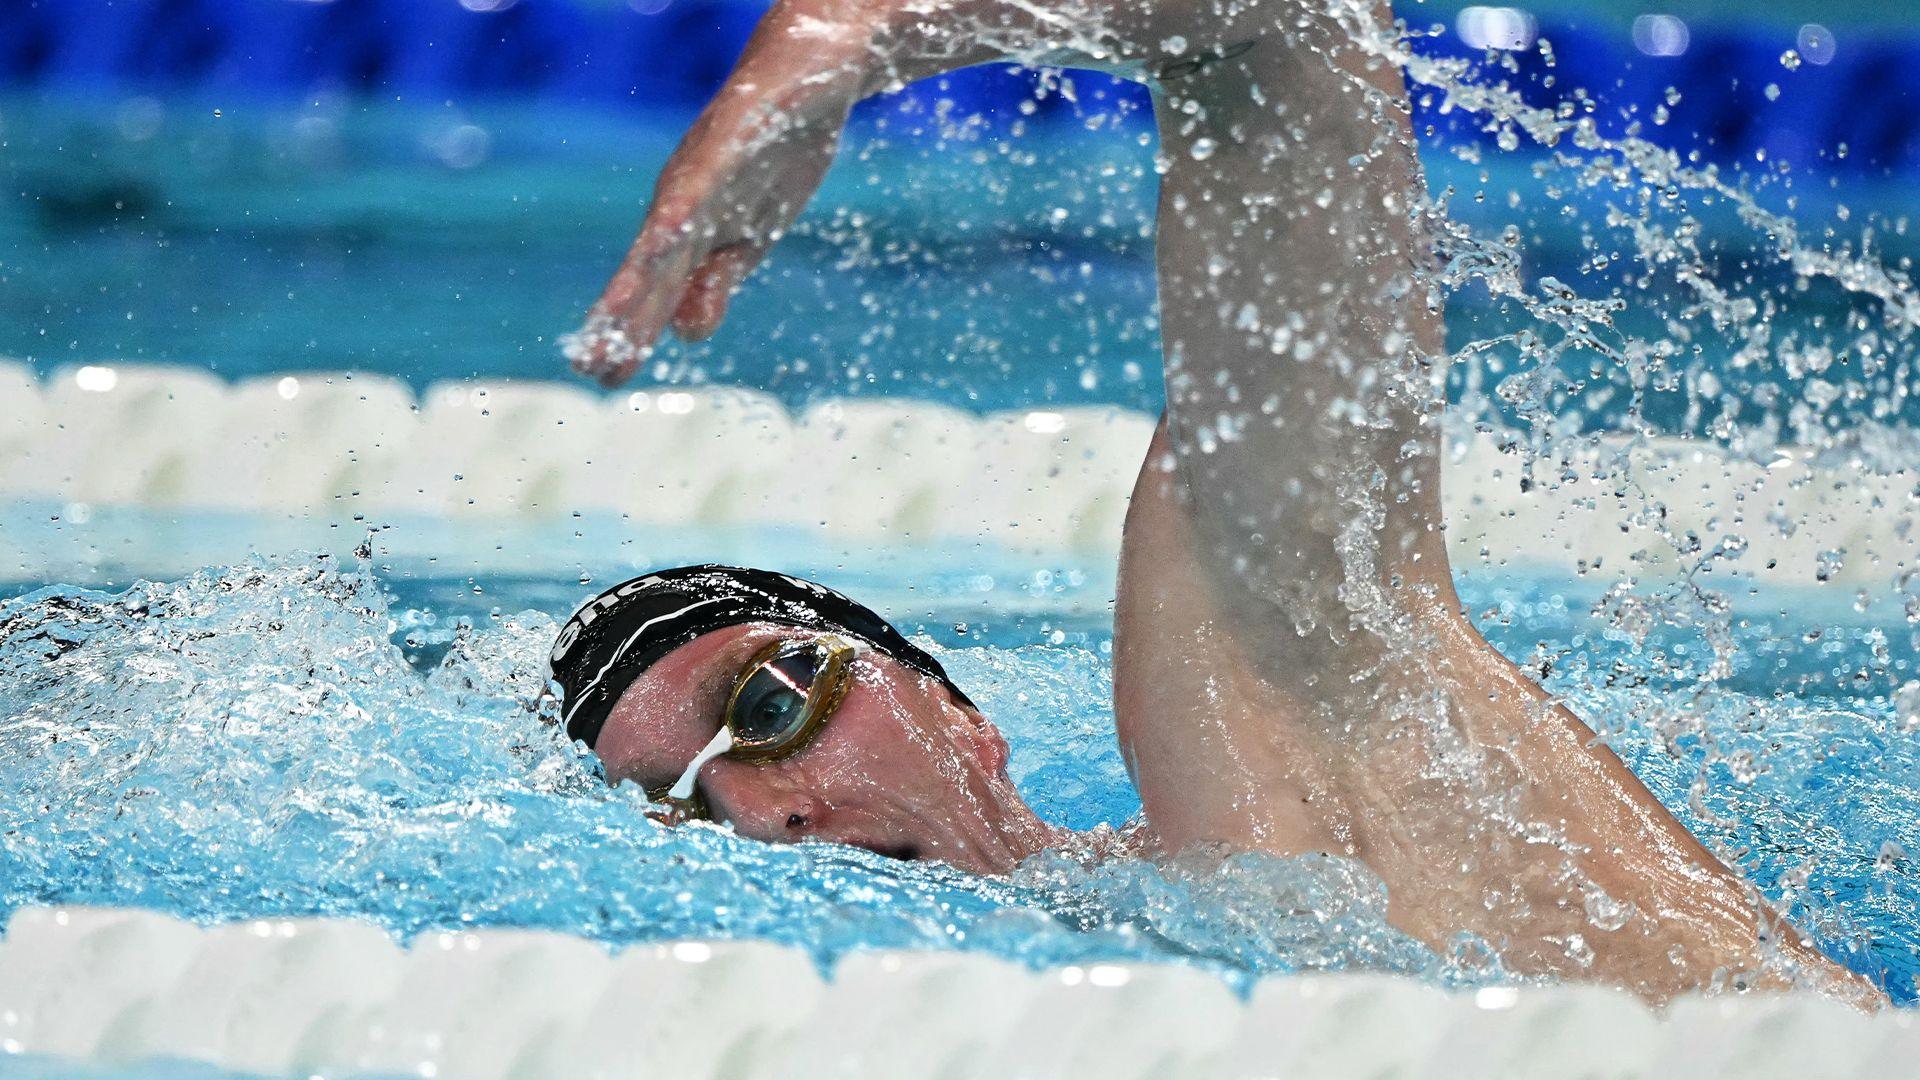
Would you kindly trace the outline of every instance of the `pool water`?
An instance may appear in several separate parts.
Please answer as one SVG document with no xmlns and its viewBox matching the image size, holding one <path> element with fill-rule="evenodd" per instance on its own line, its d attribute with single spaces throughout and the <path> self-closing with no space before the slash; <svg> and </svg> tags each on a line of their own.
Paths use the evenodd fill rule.
<svg viewBox="0 0 1920 1080">
<path fill-rule="evenodd" d="M 261 560 L 113 592 L 48 586 L 0 606 L 0 752 L 13 778 L 0 802 L 0 911 L 44 903 L 135 904 L 209 922 L 268 915 L 357 915 L 403 936 L 429 929 L 500 925 L 552 928 L 615 944 L 678 938 L 762 938 L 806 948 L 824 964 L 854 948 L 980 949 L 1035 965 L 1122 959 L 1196 963 L 1238 983 L 1267 972 L 1360 968 L 1466 983 L 1500 976 L 1474 948 L 1439 957 L 1385 924 L 1383 888 L 1363 867 L 1340 859 L 1194 853 L 1161 865 L 1044 854 L 1001 881 L 828 845 L 766 846 L 705 826 L 666 831 L 645 818 L 639 791 L 605 786 L 591 758 L 532 712 L 556 620 L 599 585 L 557 588 L 552 580 L 454 580 L 306 555 Z M 1589 616 L 1594 589 L 1545 578 L 1468 583 L 1467 598 L 1495 643 L 1551 672 L 1547 683 L 1602 732 L 1672 810 L 1843 960 L 1909 1001 L 1920 951 L 1920 881 L 1905 853 L 1920 844 L 1920 736 L 1892 704 L 1892 686 L 1916 667 L 1910 644 L 1891 650 L 1867 617 L 1796 595 L 1752 595 L 1740 603 L 1741 670 L 1707 696 L 1680 693 L 1703 643 L 1669 630 L 1636 645 Z M 964 572 L 864 594 L 917 630 L 1011 740 L 1015 782 L 1044 818 L 1080 829 L 1124 825 L 1139 809 L 1112 736 L 1110 632 L 1063 570 L 974 564 Z M 1669 660 L 1670 682 L 1634 678 L 1654 651 Z M 982 619 L 997 588 L 1015 615 Z M 858 590 L 863 576 L 824 569 L 826 581 Z M 784 566 L 807 568 L 808 554 L 789 545 Z"/>
<path fill-rule="evenodd" d="M 115 360 L 196 365 L 230 379 L 283 371 L 352 369 L 395 376 L 420 387 L 455 377 L 567 378 L 554 338 L 574 328 L 633 238 L 655 176 L 691 116 L 683 110 L 627 115 L 491 101 L 437 108 L 322 96 L 300 107 L 227 100 L 133 98 L 110 103 L 0 95 L 0 176 L 17 196 L 0 202 L 0 351 L 46 372 Z M 717 338 L 694 346 L 671 341 L 635 383 L 750 385 L 792 404 L 862 394 L 920 397 L 978 411 L 1098 402 L 1155 413 L 1163 406 L 1152 248 L 1156 145 L 1138 107 L 1087 99 L 1027 123 L 938 123 L 906 106 L 864 110 L 817 200 L 741 295 Z M 1473 140 L 1434 140 L 1422 160 L 1451 220 L 1487 238 L 1523 236 L 1527 277 L 1555 277 L 1596 295 L 1628 298 L 1604 330 L 1656 342 L 1682 326 L 1692 352 L 1734 393 L 1782 414 L 1805 390 L 1776 367 L 1739 359 L 1748 327 L 1709 325 L 1674 281 L 1635 273 L 1634 235 L 1608 212 L 1641 193 L 1573 183 L 1573 168 L 1544 169 L 1539 155 L 1486 153 Z M 1697 214 L 1713 265 L 1740 275 L 1735 294 L 1761 297 L 1780 341 L 1835 342 L 1863 305 L 1826 281 L 1802 287 L 1722 202 L 1659 209 Z M 1920 254 L 1920 234 L 1898 223 L 1914 194 L 1912 180 L 1849 174 L 1837 189 L 1818 161 L 1754 179 L 1755 199 L 1842 247 L 1852 223 L 1886 215 L 1872 247 L 1889 265 Z M 1688 379 L 1659 378 L 1627 395 L 1591 372 L 1592 354 L 1575 349 L 1560 360 L 1578 390 L 1555 403 L 1561 420 L 1585 431 L 1618 428 L 1630 404 L 1662 431 L 1706 433 L 1714 414 Z M 1540 329 L 1533 315 L 1466 283 L 1448 299 L 1450 348 Z M 1824 405 L 1830 417 L 1920 422 L 1920 401 L 1892 385 L 1867 404 L 1848 396 Z M 1455 401 L 1512 359 L 1507 348 L 1453 367 Z M 1914 342 L 1888 336 L 1874 347 L 1907 356 Z"/>
<path fill-rule="evenodd" d="M 0 352 L 43 369 L 113 360 L 195 364 L 231 379 L 290 370 L 353 369 L 397 376 L 416 385 L 468 377 L 567 378 L 554 338 L 575 326 L 634 236 L 656 173 L 692 115 L 685 110 L 635 117 L 503 103 L 445 110 L 326 99 L 305 108 L 188 101 L 66 104 L 0 96 L 0 176 L 17 196 L 0 201 Z M 728 330 L 708 345 L 672 345 L 640 382 L 700 380 L 753 386 L 791 401 L 864 393 L 930 397 L 980 409 L 1101 401 L 1159 408 L 1150 234 L 1155 182 L 1147 150 L 1127 136 L 1081 130 L 1030 163 L 976 134 L 945 149 L 878 139 L 838 168 L 818 207 L 743 295 Z"/>
</svg>

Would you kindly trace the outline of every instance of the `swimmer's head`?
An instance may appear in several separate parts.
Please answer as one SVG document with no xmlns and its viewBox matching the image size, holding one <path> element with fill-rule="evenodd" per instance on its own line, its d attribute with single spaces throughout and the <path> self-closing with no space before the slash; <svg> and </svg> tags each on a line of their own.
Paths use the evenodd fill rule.
<svg viewBox="0 0 1920 1080">
<path fill-rule="evenodd" d="M 561 630 L 549 667 L 561 690 L 560 712 L 570 734 L 596 750 L 611 782 L 635 781 L 659 798 L 676 783 L 712 817 L 755 839 L 775 842 L 814 839 L 850 844 L 896 857 L 938 859 L 975 872 L 1003 872 L 1048 840 L 1048 831 L 1021 801 L 1008 778 L 1006 742 L 932 657 L 870 610 L 818 584 L 762 571 L 699 565 L 652 574 L 622 584 L 581 608 Z"/>
</svg>

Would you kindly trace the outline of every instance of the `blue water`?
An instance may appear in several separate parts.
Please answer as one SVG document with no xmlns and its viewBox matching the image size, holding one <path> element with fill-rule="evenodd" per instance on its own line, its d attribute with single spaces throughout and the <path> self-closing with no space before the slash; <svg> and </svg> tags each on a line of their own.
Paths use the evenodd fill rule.
<svg viewBox="0 0 1920 1080">
<path fill-rule="evenodd" d="M 325 96 L 302 108 L 221 99 L 74 101 L 0 96 L 0 315 L 0 352 L 45 371 L 110 360 L 190 364 L 231 379 L 290 370 L 359 369 L 424 385 L 450 378 L 569 378 L 553 340 L 577 324 L 633 238 L 657 172 L 687 123 L 684 108 L 629 115 L 496 101 L 464 108 L 403 106 Z M 748 384 L 798 406 L 823 397 L 871 394 L 918 397 L 976 410 L 1098 403 L 1156 412 L 1163 406 L 1151 241 L 1157 189 L 1151 137 L 1124 103 L 1086 104 L 1009 138 L 1001 124 L 942 129 L 914 110 L 865 114 L 813 206 L 736 301 L 729 323 L 707 344 L 670 343 L 635 383 Z M 1618 331 L 1658 341 L 1693 300 L 1664 280 L 1640 281 L 1634 259 L 1595 260 L 1595 247 L 1627 249 L 1627 234 L 1597 227 L 1619 192 L 1573 187 L 1564 172 L 1535 173 L 1539 153 L 1458 155 L 1438 142 L 1425 155 L 1432 190 L 1451 193 L 1449 215 L 1491 237 L 1513 223 L 1526 235 L 1527 271 L 1636 300 L 1613 318 Z M 1839 329 L 1871 307 L 1824 284 L 1801 289 L 1724 206 L 1690 207 L 1743 292 L 1777 299 L 1775 337 L 1845 344 Z M 1913 203 L 1913 181 L 1852 176 L 1835 189 L 1817 160 L 1791 174 L 1756 177 L 1760 201 L 1844 240 L 1873 214 L 1898 215 Z M 1593 373 L 1594 353 L 1570 350 L 1564 416 L 1592 430 L 1616 428 L 1631 403 L 1658 429 L 1703 434 L 1714 415 L 1688 380 L 1664 379 L 1630 393 Z M 1726 392 L 1784 412 L 1805 390 L 1774 367 L 1727 363 L 1747 339 L 1693 317 L 1684 324 L 1696 356 L 1719 371 Z M 1449 343 L 1456 349 L 1532 326 L 1527 314 L 1470 287 L 1449 298 Z M 1891 390 L 1828 405 L 1831 422 L 1920 420 L 1920 399 Z M 1920 232 L 1887 224 L 1873 244 L 1889 263 L 1920 255 Z M 1920 345 L 1892 337 L 1878 344 L 1896 365 Z M 1457 399 L 1476 365 L 1461 363 L 1451 373 Z"/>
<path fill-rule="evenodd" d="M 0 605 L 0 752 L 12 779 L 0 801 L 0 911 L 43 903 L 133 904 L 209 922 L 262 915 L 349 915 L 371 919 L 402 936 L 433 928 L 504 925 L 552 928 L 617 943 L 684 937 L 762 938 L 804 947 L 825 963 L 853 948 L 888 946 L 982 950 L 1036 964 L 1154 958 L 1200 965 L 1237 982 L 1261 973 L 1322 968 L 1385 969 L 1458 982 L 1497 975 L 1465 958 L 1438 957 L 1385 925 L 1378 880 L 1342 859 L 1194 855 L 1163 865 L 1041 856 L 1005 881 L 823 845 L 767 847 L 707 826 L 668 831 L 645 819 L 638 791 L 605 787 L 591 759 L 529 712 L 558 614 L 576 600 L 547 582 L 447 582 L 307 556 L 258 562 L 116 593 L 44 587 Z M 1899 730 L 1886 693 L 1916 668 L 1910 644 L 1876 659 L 1869 620 L 1787 595 L 1754 598 L 1742 635 L 1750 657 L 1734 680 L 1702 698 L 1638 678 L 1656 648 L 1679 672 L 1700 643 L 1670 631 L 1636 648 L 1586 615 L 1592 595 L 1543 578 L 1468 587 L 1472 605 L 1498 643 L 1520 657 L 1556 657 L 1548 682 L 1603 731 L 1676 814 L 1812 929 L 1834 955 L 1910 999 L 1920 939 L 1920 882 L 1904 853 L 1920 843 L 1920 734 Z M 979 626 L 979 599 L 962 580 L 923 582 L 911 610 L 879 598 L 926 638 L 1012 742 L 1015 782 L 1044 818 L 1081 829 L 1125 823 L 1139 808 L 1112 739 L 1110 636 L 1099 620 L 1035 610 L 1030 580 L 1008 573 L 1007 602 L 1025 613 Z"/>
<path fill-rule="evenodd" d="M 154 100 L 81 104 L 0 98 L 0 352 L 42 369 L 112 360 L 192 364 L 230 379 L 286 370 L 350 369 L 390 374 L 422 387 L 440 379 L 480 377 L 569 378 L 553 338 L 575 328 L 635 235 L 655 175 L 692 114 L 681 108 L 641 118 L 501 103 L 470 111 L 327 100 L 302 110 Z M 751 385 L 793 402 L 851 394 L 913 395 L 980 409 L 1102 401 L 1156 410 L 1161 397 L 1149 227 L 1156 188 L 1149 150 L 1116 130 L 1081 131 L 1031 163 L 1016 162 L 976 133 L 942 149 L 876 132 L 836 170 L 820 203 L 744 293 L 723 333 L 707 345 L 672 344 L 638 383 L 702 381 Z"/>
<path fill-rule="evenodd" d="M 1004 883 L 819 844 L 787 849 L 740 841 L 717 829 L 661 830 L 643 816 L 638 791 L 606 789 L 589 758 L 523 708 L 538 690 L 556 620 L 542 611 L 426 627 L 426 612 L 394 609 L 377 581 L 320 559 L 213 572 L 173 585 L 141 586 L 120 597 L 53 590 L 21 597 L 4 608 L 5 646 L 0 648 L 0 756 L 15 764 L 17 787 L 6 796 L 2 903 L 125 902 L 211 920 L 266 913 L 362 914 L 405 934 L 431 927 L 498 924 L 549 927 L 618 942 L 681 937 L 765 937 L 809 948 L 824 960 L 858 946 L 980 947 L 1045 964 L 1100 957 L 1198 955 L 1247 971 L 1288 962 L 1270 942 L 1288 933 L 1284 918 L 1250 941 L 1207 933 L 1199 906 L 1163 920 L 1114 917 L 1138 890 L 1189 887 L 1142 864 L 1092 873 L 1043 864 Z M 1076 826 L 1123 822 L 1138 808 L 1112 742 L 1107 638 L 1058 644 L 1051 630 L 1021 645 L 954 647 L 944 659 L 1018 745 L 1016 778 L 1043 816 Z M 1363 932 L 1325 935 L 1318 949 L 1421 971 L 1432 959 L 1380 923 L 1377 894 L 1360 889 L 1316 903 L 1265 902 L 1262 910 L 1315 910 L 1312 921 L 1353 920 Z M 1266 887 L 1294 896 L 1363 875 L 1351 867 L 1326 875 L 1276 867 Z M 422 674 L 407 657 L 435 645 L 441 657 Z"/>
</svg>

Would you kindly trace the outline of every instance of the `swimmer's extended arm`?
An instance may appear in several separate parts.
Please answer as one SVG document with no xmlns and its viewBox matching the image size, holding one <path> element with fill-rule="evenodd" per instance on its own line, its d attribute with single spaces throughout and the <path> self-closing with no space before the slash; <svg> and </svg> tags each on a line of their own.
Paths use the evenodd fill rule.
<svg viewBox="0 0 1920 1080">
<path fill-rule="evenodd" d="M 587 329 L 568 349 L 577 369 L 611 386 L 627 380 L 669 326 L 686 339 L 709 337 L 722 321 L 732 292 L 803 209 L 827 171 L 851 107 L 866 96 L 957 68 L 1001 59 L 1111 68 L 1144 76 L 1187 80 L 1251 48 L 1243 23 L 1274 20 L 1293 0 L 1255 0 L 1230 17 L 1218 15 L 1209 0 L 782 0 L 764 17 L 727 82 L 703 112 L 659 177 L 651 209 L 633 247 L 591 313 Z"/>
<path fill-rule="evenodd" d="M 1451 587 L 1438 531 L 1437 443 L 1430 417 L 1432 360 L 1445 352 L 1439 318 L 1412 277 L 1422 246 L 1414 218 L 1420 183 L 1398 71 L 1355 43 L 1391 22 L 1386 6 L 1341 0 L 780 0 L 760 24 L 734 71 L 663 170 L 643 230 L 568 351 L 578 369 L 611 386 L 627 380 L 670 325 L 685 339 L 708 337 L 723 319 L 732 292 L 803 209 L 827 169 L 850 109 L 862 97 L 930 75 L 998 58 L 1107 68 L 1154 85 L 1166 168 L 1159 226 L 1160 279 L 1171 435 L 1187 476 L 1207 560 L 1228 595 L 1247 598 L 1249 625 L 1264 625 L 1277 598 L 1309 608 L 1295 621 L 1320 625 L 1342 605 L 1339 545 L 1356 497 L 1385 508 L 1377 556 L 1363 561 L 1371 581 L 1344 583 L 1375 592 L 1384 581 L 1420 581 L 1444 607 Z M 1313 595 L 1279 596 L 1297 585 Z"/>
<path fill-rule="evenodd" d="M 588 336 L 575 362 L 609 384 L 626 379 L 668 324 L 691 338 L 712 332 L 732 290 L 816 190 L 853 103 L 892 85 L 997 58 L 1121 69 L 1153 83 L 1165 166 L 1157 243 L 1169 420 L 1148 470 L 1130 516 L 1115 647 L 1116 713 L 1150 821 L 1170 847 L 1217 838 L 1281 853 L 1333 851 L 1362 859 L 1388 884 L 1393 921 L 1443 950 L 1464 930 L 1504 945 L 1508 970 L 1600 979 L 1661 999 L 1729 972 L 1757 972 L 1773 958 L 1872 1000 L 1751 896 L 1581 724 L 1478 636 L 1453 597 L 1439 497 L 1439 380 L 1446 354 L 1437 302 L 1423 281 L 1422 184 L 1400 72 L 1375 47 L 1391 12 L 1362 0 L 782 0 L 766 18 L 733 75 L 668 164 L 637 244 L 595 310 L 602 333 Z M 1631 917 L 1604 931 L 1587 919 L 1596 894 Z"/>
</svg>

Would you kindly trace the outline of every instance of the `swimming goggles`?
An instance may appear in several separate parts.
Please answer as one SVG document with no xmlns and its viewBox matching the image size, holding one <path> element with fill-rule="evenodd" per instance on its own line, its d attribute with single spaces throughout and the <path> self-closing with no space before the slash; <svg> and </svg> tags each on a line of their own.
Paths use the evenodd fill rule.
<svg viewBox="0 0 1920 1080">
<path fill-rule="evenodd" d="M 732 689 L 718 733 L 692 760 L 678 780 L 666 790 L 649 790 L 649 799 L 668 808 L 662 819 L 668 825 L 693 820 L 711 820 L 711 813 L 697 786 L 698 775 L 708 762 L 723 756 L 755 765 L 766 765 L 792 757 L 808 746 L 844 699 L 853 682 L 852 662 L 868 649 L 862 644 L 834 635 L 777 641 L 760 650 L 745 664 Z"/>
</svg>

